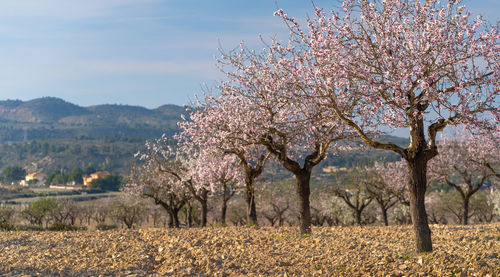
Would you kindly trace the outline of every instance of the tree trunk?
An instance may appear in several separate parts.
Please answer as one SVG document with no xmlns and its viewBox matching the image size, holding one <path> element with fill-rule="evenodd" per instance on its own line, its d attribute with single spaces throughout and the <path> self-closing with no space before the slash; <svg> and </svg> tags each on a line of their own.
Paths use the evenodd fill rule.
<svg viewBox="0 0 500 277">
<path fill-rule="evenodd" d="M 225 196 L 225 194 L 224 194 L 222 203 L 221 212 L 221 223 L 222 225 L 226 225 L 226 217 L 227 205 L 227 201 L 228 201 Z"/>
<path fill-rule="evenodd" d="M 381 210 L 384 223 L 385 226 L 389 226 L 388 219 L 387 210 L 388 210 L 385 205 L 381 202 L 379 202 L 379 203 Z"/>
<path fill-rule="evenodd" d="M 253 180 L 247 180 L 245 195 L 246 204 L 247 208 L 247 225 L 256 225 L 258 224 L 257 219 L 257 215 L 255 201 L 255 191 L 253 185 Z"/>
<path fill-rule="evenodd" d="M 186 215 L 186 224 L 188 228 L 191 228 L 192 226 L 192 207 L 189 201 L 187 202 Z"/>
<path fill-rule="evenodd" d="M 153 223 L 153 227 L 156 228 L 157 228 L 158 218 L 156 214 L 153 214 L 152 217 Z"/>
<path fill-rule="evenodd" d="M 169 228 L 173 228 L 174 226 L 174 222 L 173 215 L 172 211 L 168 210 L 167 209 L 168 213 L 168 224 Z"/>
<path fill-rule="evenodd" d="M 203 199 L 198 202 L 200 202 L 202 211 L 201 216 L 201 227 L 206 227 L 207 221 L 207 214 L 208 210 L 207 199 Z"/>
<path fill-rule="evenodd" d="M 414 153 L 413 158 L 408 158 L 407 163 L 409 171 L 409 180 L 410 204 L 410 208 L 411 218 L 415 235 L 415 239 L 417 252 L 432 252 L 432 247 L 431 232 L 428 224 L 428 220 L 425 205 L 425 195 L 427 184 L 426 174 L 427 172 L 427 159 L 423 152 Z"/>
<path fill-rule="evenodd" d="M 304 170 L 299 174 L 295 174 L 296 180 L 296 186 L 298 201 L 299 214 L 300 226 L 300 230 L 301 234 L 311 234 L 311 223 L 310 204 L 309 200 L 310 192 L 310 181 L 311 171 Z"/>
<path fill-rule="evenodd" d="M 176 209 L 172 209 L 172 213 L 173 227 L 178 228 L 180 227 L 180 222 L 178 216 L 178 212 L 180 211 Z"/>
<path fill-rule="evenodd" d="M 358 209 L 356 209 L 355 212 L 356 221 L 359 226 L 362 226 L 362 219 L 361 221 L 362 210 Z"/>
<path fill-rule="evenodd" d="M 133 225 L 133 220 L 129 220 L 125 218 L 123 221 L 128 229 L 132 229 Z"/>
<path fill-rule="evenodd" d="M 467 195 L 463 198 L 463 213 L 462 224 L 464 225 L 468 225 L 469 211 L 469 203 L 470 197 L 471 196 Z"/>
</svg>

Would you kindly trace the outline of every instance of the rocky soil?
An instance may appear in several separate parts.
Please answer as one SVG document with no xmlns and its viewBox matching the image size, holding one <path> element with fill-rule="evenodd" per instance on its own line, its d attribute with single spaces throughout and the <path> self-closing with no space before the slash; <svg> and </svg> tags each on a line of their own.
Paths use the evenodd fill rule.
<svg viewBox="0 0 500 277">
<path fill-rule="evenodd" d="M 169 230 L 161 229 L 66 232 L 0 232 L 0 276 L 203 276 L 493 276 L 500 276 L 500 223 L 486 225 L 462 226 L 431 226 L 435 252 L 418 254 L 414 253 L 412 228 L 408 226 L 374 227 L 329 227 L 314 228 L 312 236 L 299 236 L 295 228 L 251 228 L 241 227 Z"/>
</svg>

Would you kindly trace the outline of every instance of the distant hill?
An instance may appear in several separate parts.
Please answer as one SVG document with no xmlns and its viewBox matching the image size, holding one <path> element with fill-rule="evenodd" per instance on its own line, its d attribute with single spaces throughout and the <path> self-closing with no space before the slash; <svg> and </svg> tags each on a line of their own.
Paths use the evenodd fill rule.
<svg viewBox="0 0 500 277">
<path fill-rule="evenodd" d="M 90 111 L 84 108 L 67 102 L 61 99 L 52 97 L 45 97 L 24 102 L 19 100 L 14 100 L 0 101 L 0 118 L 7 119 L 11 121 L 37 123 L 49 123 L 56 122 L 61 119 L 70 116 L 79 116 L 91 113 Z"/>
<path fill-rule="evenodd" d="M 46 97 L 28 101 L 14 100 L 0 101 L 0 168 L 10 165 L 19 165 L 24 167 L 30 172 L 40 170 L 47 172 L 54 169 L 69 170 L 75 167 L 83 167 L 90 164 L 105 170 L 126 174 L 135 153 L 144 147 L 144 142 L 148 139 L 158 137 L 163 134 L 172 135 L 178 131 L 177 123 L 181 120 L 181 114 L 187 115 L 185 107 L 173 105 L 163 105 L 155 109 L 148 109 L 140 106 L 114 105 L 109 104 L 86 107 L 79 106 L 54 97 Z M 342 167 L 369 164 L 376 160 L 398 160 L 399 156 L 390 151 L 374 150 L 362 150 L 339 155 L 331 155 L 316 168 L 316 172 L 321 172 L 324 167 Z M 381 141 L 389 141 L 402 145 L 408 145 L 408 139 L 391 136 L 381 137 Z M 290 175 L 282 169 L 278 175 L 284 177 Z"/>
<path fill-rule="evenodd" d="M 34 140 L 27 142 L 12 143 L 0 145 L 0 169 L 7 166 L 18 165 L 22 166 L 29 172 L 42 171 L 46 173 L 56 169 L 61 169 L 69 171 L 76 167 L 83 168 L 88 165 L 92 165 L 97 168 L 122 174 L 126 174 L 129 168 L 130 163 L 134 158 L 134 154 L 144 147 L 146 138 L 114 137 L 88 138 L 82 137 L 75 139 L 56 139 Z"/>
<path fill-rule="evenodd" d="M 178 130 L 177 123 L 181 118 L 181 114 L 186 113 L 185 107 L 173 105 L 164 105 L 154 109 L 148 109 L 140 106 L 118 105 L 105 104 L 88 107 L 82 107 L 54 97 L 44 97 L 28 101 L 14 100 L 0 101 L 0 143 L 15 142 L 38 139 L 77 138 L 82 136 L 98 138 L 108 136 L 142 137 L 146 138 L 159 136 L 164 133 L 171 135 Z"/>
</svg>

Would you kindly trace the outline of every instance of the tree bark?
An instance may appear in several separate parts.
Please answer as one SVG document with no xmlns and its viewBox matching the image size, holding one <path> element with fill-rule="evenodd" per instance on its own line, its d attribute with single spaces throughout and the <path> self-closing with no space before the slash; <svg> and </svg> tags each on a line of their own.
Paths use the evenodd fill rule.
<svg viewBox="0 0 500 277">
<path fill-rule="evenodd" d="M 203 199 L 205 200 L 200 200 L 201 207 L 202 211 L 201 216 L 201 227 L 206 227 L 207 221 L 208 206 L 207 203 L 208 202 L 207 199 Z"/>
<path fill-rule="evenodd" d="M 245 197 L 247 209 L 247 225 L 256 225 L 258 224 L 257 219 L 257 215 L 255 201 L 255 192 L 254 188 L 253 183 L 254 180 L 250 178 L 247 178 L 245 194 Z"/>
<path fill-rule="evenodd" d="M 169 210 L 167 210 L 168 214 L 168 224 L 169 228 L 173 228 L 174 226 L 174 221 L 172 212 Z"/>
<path fill-rule="evenodd" d="M 178 228 L 180 227 L 180 222 L 178 216 L 178 210 L 176 209 L 172 209 L 172 213 L 173 227 Z"/>
<path fill-rule="evenodd" d="M 156 203 L 162 206 L 167 212 L 169 216 L 168 224 L 169 228 L 178 228 L 180 227 L 180 223 L 178 215 L 179 212 L 186 202 L 186 200 L 182 200 L 176 203 L 176 200 L 172 197 L 167 201 L 169 202 L 158 199 L 155 199 Z"/>
<path fill-rule="evenodd" d="M 226 220 L 227 204 L 228 199 L 226 197 L 225 192 L 223 195 L 223 198 L 221 210 L 221 223 L 222 225 L 226 225 Z"/>
<path fill-rule="evenodd" d="M 431 232 L 428 224 L 428 220 L 425 205 L 425 195 L 427 184 L 426 174 L 427 168 L 427 158 L 423 152 L 417 152 L 414 156 L 407 159 L 407 163 L 409 171 L 410 210 L 415 236 L 415 240 L 417 252 L 432 252 L 432 247 Z"/>
<path fill-rule="evenodd" d="M 463 198 L 463 213 L 462 224 L 464 225 L 468 225 L 469 211 L 469 203 L 470 197 L 471 196 L 467 195 Z"/>
<path fill-rule="evenodd" d="M 186 217 L 186 223 L 188 228 L 191 228 L 192 226 L 192 207 L 189 201 L 187 202 Z"/>
<path fill-rule="evenodd" d="M 384 206 L 383 208 L 382 206 L 382 217 L 384 220 L 384 224 L 385 226 L 389 226 L 389 219 L 387 219 L 387 211 Z"/>
<path fill-rule="evenodd" d="M 303 170 L 301 173 L 295 174 L 296 180 L 296 186 L 298 201 L 299 214 L 300 226 L 300 230 L 301 234 L 311 234 L 311 223 L 310 204 L 309 200 L 310 192 L 310 184 L 311 170 Z"/>
<path fill-rule="evenodd" d="M 268 153 L 260 156 L 257 161 L 257 165 L 253 166 L 247 160 L 243 152 L 232 152 L 239 157 L 241 165 L 242 165 L 245 171 L 245 200 L 247 208 L 247 225 L 258 225 L 255 199 L 255 195 L 254 182 L 256 178 L 262 174 L 263 168 L 270 154 Z"/>
<path fill-rule="evenodd" d="M 388 220 L 387 209 L 383 204 L 380 204 L 382 215 L 384 223 L 385 226 L 389 226 Z"/>
<path fill-rule="evenodd" d="M 361 216 L 362 214 L 362 210 L 360 209 L 356 209 L 355 212 L 356 221 L 359 226 L 362 226 Z"/>
</svg>

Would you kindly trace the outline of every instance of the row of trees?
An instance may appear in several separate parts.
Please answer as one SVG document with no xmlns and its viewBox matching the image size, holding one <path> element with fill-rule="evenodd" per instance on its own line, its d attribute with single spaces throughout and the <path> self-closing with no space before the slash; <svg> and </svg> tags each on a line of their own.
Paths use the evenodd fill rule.
<svg viewBox="0 0 500 277">
<path fill-rule="evenodd" d="M 239 156 L 228 152 L 215 156 L 213 152 L 204 152 L 189 142 L 176 143 L 167 136 L 146 143 L 146 151 L 137 154 L 138 162 L 131 172 L 131 176 L 124 188 L 126 193 L 151 199 L 166 210 L 169 219 L 168 226 L 179 227 L 182 221 L 180 214 L 185 215 L 184 225 L 189 227 L 193 226 L 193 210 L 200 209 L 199 226 L 206 226 L 210 209 L 215 222 L 226 225 L 229 200 L 240 204 L 243 199 L 246 207 L 244 211 L 232 204 L 231 224 L 254 224 L 266 222 L 271 225 L 295 224 L 300 222 L 300 204 L 295 206 L 291 187 L 283 184 L 278 185 L 258 177 L 264 170 L 265 161 L 272 164 L 267 175 L 275 176 L 279 163 L 268 154 L 262 155 L 253 168 L 244 162 Z M 484 190 L 495 191 L 494 183 L 499 181 L 497 171 L 500 164 L 499 146 L 496 141 L 485 137 L 470 137 L 464 131 L 442 139 L 437 148 L 444 153 L 429 164 L 429 182 L 434 184 L 434 191 L 444 188 L 446 192 L 432 192 L 426 202 L 430 207 L 429 220 L 433 223 L 459 222 L 466 225 L 472 216 L 475 222 L 491 222 L 495 217 L 495 205 L 500 206 L 497 188 L 495 193 L 487 194 Z M 354 167 L 336 172 L 331 180 L 312 196 L 315 200 L 310 203 L 311 225 L 333 225 L 355 223 L 361 225 L 375 222 L 377 218 L 387 226 L 391 217 L 394 223 L 409 223 L 410 194 L 405 186 L 410 178 L 404 161 L 392 162 L 375 162 L 372 166 Z M 261 215 L 261 221 L 257 217 L 257 210 Z M 238 200 L 232 200 L 236 194 Z M 480 191 L 480 196 L 473 198 Z M 214 212 L 215 207 L 221 211 Z M 375 213 L 375 208 L 381 212 Z"/>
<path fill-rule="evenodd" d="M 22 209 L 11 207 L 0 207 L 0 230 L 38 230 L 44 228 L 54 230 L 74 230 L 82 228 L 96 228 L 101 230 L 119 227 L 126 228 L 153 227 L 174 227 L 169 215 L 161 206 L 155 205 L 153 201 L 147 201 L 125 195 L 115 198 L 103 198 L 87 202 L 76 202 L 68 199 L 41 198 Z M 388 205 L 380 205 L 380 193 L 374 193 L 373 187 L 359 180 L 352 170 L 336 174 L 343 181 L 336 186 L 318 188 L 313 191 L 311 200 L 311 224 L 317 226 L 384 224 L 407 224 L 411 222 L 408 203 L 404 198 L 397 199 L 400 195 L 384 194 L 390 201 Z M 293 192 L 293 183 L 286 181 L 278 181 L 271 179 L 259 180 L 256 190 L 257 212 L 260 216 L 258 221 L 260 225 L 271 226 L 296 226 L 299 220 L 296 205 L 292 204 Z M 425 198 L 430 223 L 439 224 L 457 223 L 463 221 L 463 208 L 461 195 L 453 189 L 449 191 L 433 191 Z M 213 225 L 222 226 L 229 224 L 237 226 L 246 224 L 246 215 L 243 194 L 239 191 L 225 203 L 220 195 L 210 194 L 207 206 L 207 223 Z M 470 201 L 470 221 L 477 223 L 489 222 L 500 219 L 500 190 L 485 190 L 474 194 Z M 178 218 L 181 226 L 202 226 L 202 207 L 195 199 L 191 199 L 179 211 Z M 222 222 L 222 218 L 227 218 L 227 222 Z"/>
<path fill-rule="evenodd" d="M 305 28 L 296 20 L 279 9 L 275 14 L 283 19 L 290 32 L 288 43 L 273 40 L 260 52 L 242 46 L 221 55 L 218 65 L 228 78 L 218 88 L 220 94 L 216 97 L 208 93 L 205 98 L 191 114 L 190 120 L 181 123 L 182 132 L 178 138 L 189 150 L 178 152 L 155 146 L 153 152 L 142 156 L 146 163 L 154 161 L 147 169 L 165 173 L 151 175 L 166 179 L 160 181 L 163 187 L 174 186 L 176 192 L 186 187 L 203 205 L 207 190 L 212 191 L 218 182 L 203 178 L 198 182 L 195 168 L 202 166 L 201 172 L 210 172 L 223 163 L 226 157 L 236 157 L 236 164 L 230 176 L 241 176 L 245 189 L 248 222 L 256 222 L 255 195 L 254 180 L 261 174 L 265 161 L 271 156 L 295 176 L 301 233 L 311 233 L 310 181 L 313 168 L 324 160 L 329 151 L 336 153 L 343 151 L 351 140 L 369 147 L 393 151 L 402 157 L 407 175 L 406 186 L 417 251 L 432 252 L 432 243 L 425 203 L 425 197 L 429 181 L 427 172 L 431 162 L 439 153 L 437 135 L 449 125 L 464 125 L 469 130 L 492 139 L 498 139 L 500 112 L 498 101 L 500 73 L 499 27 L 485 23 L 480 16 L 474 20 L 460 1 L 440 2 L 436 0 L 422 2 L 417 0 L 345 0 L 341 8 L 328 14 L 316 7 L 315 16 L 309 19 Z M 382 140 L 378 135 L 386 129 L 407 128 L 411 143 L 406 147 Z M 182 197 L 166 206 L 174 210 L 187 201 Z M 476 189 L 464 190 L 464 199 Z M 164 205 L 164 197 L 155 197 Z M 450 150 L 440 147 L 443 155 Z M 453 164 L 459 161 L 454 157 Z"/>
<path fill-rule="evenodd" d="M 149 208 L 145 202 L 125 197 L 117 197 L 115 198 L 106 198 L 89 202 L 76 202 L 70 199 L 39 198 L 20 210 L 13 207 L 0 207 L 0 229 L 8 230 L 18 228 L 43 228 L 55 228 L 59 230 L 68 230 L 77 229 L 76 226 L 89 227 L 93 224 L 98 226 L 114 224 L 119 224 L 129 228 L 137 227 L 141 222 L 150 213 L 145 213 Z M 26 223 L 29 225 L 22 225 Z"/>
</svg>

